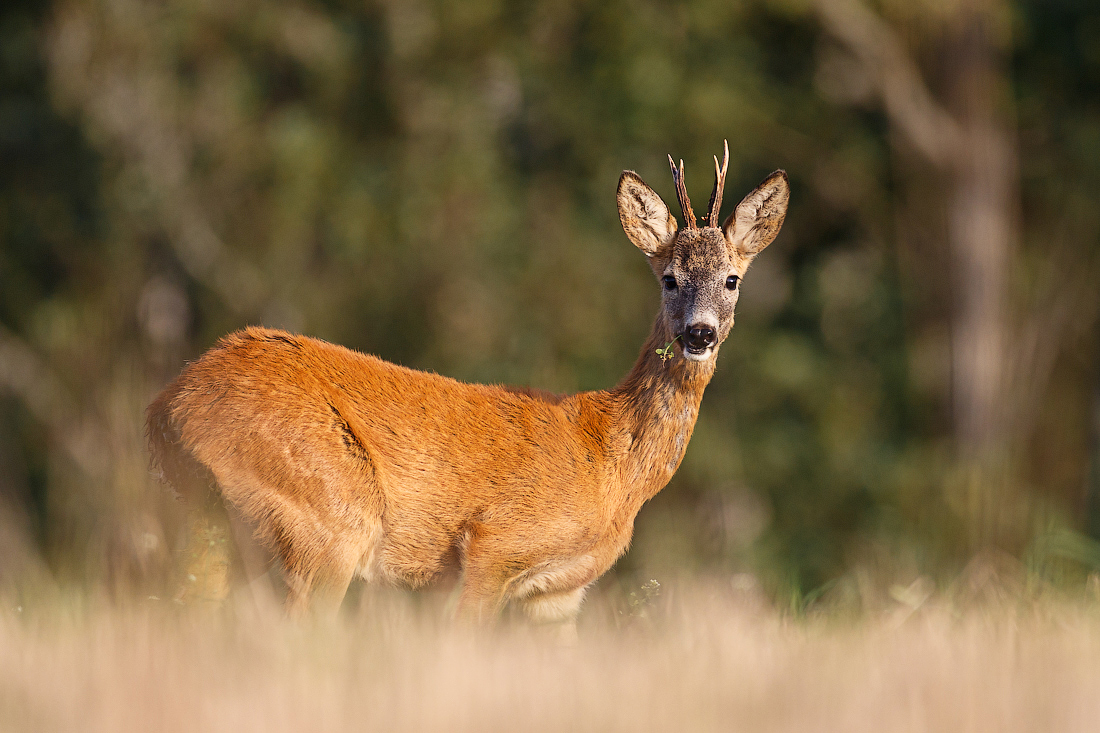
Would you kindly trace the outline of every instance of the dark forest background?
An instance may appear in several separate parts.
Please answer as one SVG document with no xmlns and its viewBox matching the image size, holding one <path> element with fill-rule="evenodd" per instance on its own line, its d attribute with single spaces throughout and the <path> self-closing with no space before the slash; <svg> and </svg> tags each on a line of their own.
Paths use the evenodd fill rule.
<svg viewBox="0 0 1100 733">
<path fill-rule="evenodd" d="M 379 1 L 7 0 L 0 8 L 0 592 L 24 594 L 32 587 L 156 588 L 175 572 L 186 512 L 151 477 L 142 435 L 143 407 L 182 367 L 230 330 L 257 323 L 292 329 L 464 380 L 527 384 L 559 392 L 609 387 L 629 370 L 656 311 L 660 289 L 619 226 L 613 194 L 620 171 L 634 168 L 668 201 L 675 199 L 665 155 L 685 159 L 689 190 L 697 200 L 709 193 L 713 155 L 728 138 L 731 156 L 725 211 L 775 167 L 788 170 L 793 192 L 785 229 L 746 276 L 734 332 L 724 348 L 684 464 L 670 485 L 639 516 L 635 546 L 615 570 L 622 579 L 668 572 L 754 573 L 776 597 L 808 598 L 826 588 L 954 577 L 976 558 L 1018 563 L 1035 577 L 1072 586 L 1100 569 L 1100 5 L 1084 0 L 705 0 Z"/>
</svg>

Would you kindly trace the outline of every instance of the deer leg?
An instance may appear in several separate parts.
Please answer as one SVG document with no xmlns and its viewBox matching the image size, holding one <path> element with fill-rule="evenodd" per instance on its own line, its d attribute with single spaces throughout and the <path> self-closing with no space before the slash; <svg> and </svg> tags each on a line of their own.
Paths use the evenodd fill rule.
<svg viewBox="0 0 1100 733">
<path fill-rule="evenodd" d="M 346 564 L 334 572 L 326 573 L 320 582 L 314 582 L 313 597 L 313 605 L 314 613 L 320 618 L 328 620 L 335 620 L 338 615 L 355 570 L 354 564 Z"/>
<path fill-rule="evenodd" d="M 303 573 L 287 570 L 285 578 L 287 586 L 287 592 L 285 609 L 288 617 L 297 620 L 303 618 L 310 609 L 312 596 L 313 577 L 311 573 Z"/>
<path fill-rule="evenodd" d="M 496 620 L 503 606 L 504 580 L 499 573 L 490 568 L 481 568 L 467 563 L 455 613 L 456 618 L 477 625 L 488 625 Z"/>
<path fill-rule="evenodd" d="M 286 527 L 275 533 L 287 585 L 286 612 L 289 617 L 299 619 L 311 611 L 322 617 L 335 619 L 363 552 L 356 552 L 356 544 L 331 536 L 325 537 L 308 531 L 295 533 L 290 527 Z"/>
<path fill-rule="evenodd" d="M 229 525 L 236 549 L 236 558 L 240 567 L 240 576 L 244 582 L 243 587 L 238 593 L 238 598 L 259 612 L 266 613 L 277 607 L 277 591 L 269 572 L 275 561 L 274 556 L 257 540 L 255 526 L 238 509 L 228 505 Z"/>
<path fill-rule="evenodd" d="M 586 593 L 586 585 L 572 590 L 549 593 L 542 593 L 525 598 L 520 603 L 523 610 L 530 620 L 551 630 L 560 643 L 571 645 L 577 642 L 576 620 Z"/>
<path fill-rule="evenodd" d="M 331 620 L 336 618 L 356 569 L 355 561 L 344 560 L 340 562 L 330 562 L 320 569 L 302 572 L 287 571 L 287 589 L 286 610 L 288 616 L 295 619 L 301 619 L 309 613 L 323 619 Z"/>
<path fill-rule="evenodd" d="M 508 577 L 507 569 L 496 559 L 501 555 L 494 550 L 491 536 L 483 525 L 474 525 L 468 529 L 463 549 L 463 576 L 455 614 L 456 618 L 478 625 L 487 625 L 495 621 L 503 608 Z"/>
</svg>

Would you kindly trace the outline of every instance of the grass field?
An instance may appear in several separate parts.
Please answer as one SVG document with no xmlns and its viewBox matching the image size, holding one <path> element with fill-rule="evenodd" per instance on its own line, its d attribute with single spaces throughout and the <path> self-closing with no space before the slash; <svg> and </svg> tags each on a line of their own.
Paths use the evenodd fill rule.
<svg viewBox="0 0 1100 733">
<path fill-rule="evenodd" d="M 623 614 L 597 598 L 586 611 L 577 646 L 561 649 L 524 626 L 508 626 L 491 633 L 470 634 L 439 620 L 437 611 L 398 593 L 360 602 L 335 623 L 295 625 L 242 605 L 207 612 L 153 601 L 125 608 L 102 603 L 39 614 L 8 607 L 0 616 L 0 731 L 481 731 L 580 730 L 603 731 L 1094 731 L 1100 728 L 1100 603 L 1094 598 L 989 603 L 963 610 L 933 596 L 854 615 L 823 612 L 794 616 L 730 586 L 710 584 L 668 594 L 650 607 Z"/>
</svg>

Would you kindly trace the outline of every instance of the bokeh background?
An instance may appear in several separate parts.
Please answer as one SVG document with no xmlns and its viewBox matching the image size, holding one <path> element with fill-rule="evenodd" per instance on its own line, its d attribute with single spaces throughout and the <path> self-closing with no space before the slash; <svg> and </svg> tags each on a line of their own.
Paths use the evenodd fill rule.
<svg viewBox="0 0 1100 733">
<path fill-rule="evenodd" d="M 170 585 L 185 538 L 186 511 L 151 478 L 142 435 L 143 409 L 157 391 L 222 334 L 251 323 L 285 327 L 464 380 L 526 384 L 560 392 L 611 387 L 631 366 L 658 306 L 660 288 L 619 227 L 613 192 L 621 169 L 636 169 L 668 202 L 675 199 L 665 155 L 685 159 L 690 194 L 704 202 L 711 186 L 711 157 L 728 138 L 731 156 L 725 211 L 775 167 L 787 169 L 793 190 L 786 227 L 746 277 L 735 328 L 724 348 L 682 469 L 638 519 L 635 546 L 605 583 L 680 573 L 751 573 L 772 596 L 797 604 L 821 594 L 931 577 L 948 583 L 977 558 L 1023 566 L 1032 577 L 1072 586 L 1100 568 L 1100 6 L 1087 0 L 462 0 L 331 0 L 6 0 L 0 8 L 0 593 L 19 598 L 45 587 L 130 594 Z"/>
</svg>

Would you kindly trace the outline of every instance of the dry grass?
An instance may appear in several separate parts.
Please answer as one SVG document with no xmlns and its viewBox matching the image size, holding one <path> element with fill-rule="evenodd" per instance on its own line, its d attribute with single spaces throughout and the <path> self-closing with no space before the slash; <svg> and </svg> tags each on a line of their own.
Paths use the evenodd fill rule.
<svg viewBox="0 0 1100 733">
<path fill-rule="evenodd" d="M 913 731 L 1092 731 L 1100 722 L 1100 613 L 1095 602 L 1030 602 L 959 613 L 934 602 L 858 620 L 793 619 L 746 598 L 713 591 L 671 604 L 660 620 L 614 623 L 596 607 L 582 627 L 579 646 L 562 650 L 517 627 L 478 637 L 456 631 L 405 601 L 368 602 L 334 625 L 294 626 L 276 619 L 233 612 L 205 613 L 160 607 L 49 613 L 50 619 L 7 610 L 0 617 L 0 730 L 169 731 L 263 730 L 268 731 L 712 730 Z"/>
</svg>

